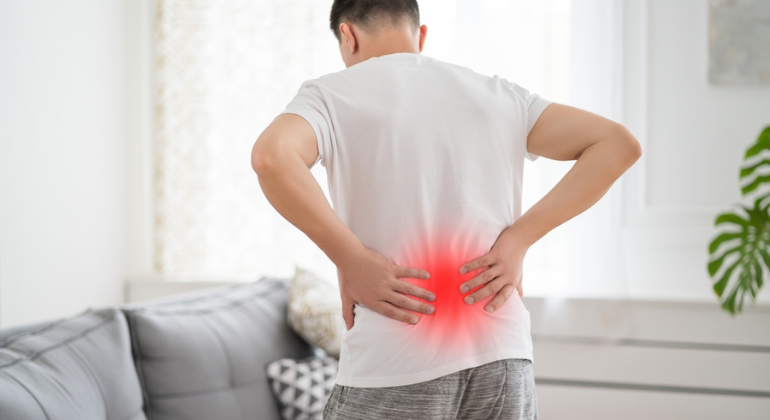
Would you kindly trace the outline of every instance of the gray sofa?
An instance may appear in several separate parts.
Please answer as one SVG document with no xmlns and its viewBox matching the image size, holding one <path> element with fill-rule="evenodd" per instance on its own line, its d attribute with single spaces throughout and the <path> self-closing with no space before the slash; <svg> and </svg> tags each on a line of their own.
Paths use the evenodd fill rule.
<svg viewBox="0 0 770 420">
<path fill-rule="evenodd" d="M 172 420 L 276 420 L 280 418 L 278 406 L 270 390 L 265 374 L 265 364 L 281 358 L 303 358 L 316 354 L 315 350 L 291 330 L 285 318 L 289 281 L 285 279 L 264 278 L 252 283 L 193 292 L 171 298 L 138 304 L 92 309 L 67 318 L 15 328 L 0 330 L 0 420 Z"/>
</svg>

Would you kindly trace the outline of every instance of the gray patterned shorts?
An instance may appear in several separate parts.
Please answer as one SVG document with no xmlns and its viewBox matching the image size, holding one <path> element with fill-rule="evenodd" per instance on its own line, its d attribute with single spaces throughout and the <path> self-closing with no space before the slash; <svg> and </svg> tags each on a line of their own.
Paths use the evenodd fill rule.
<svg viewBox="0 0 770 420">
<path fill-rule="evenodd" d="M 534 378 L 531 361 L 526 359 L 504 359 L 473 368 L 463 370 L 429 381 L 404 386 L 371 388 L 364 388 L 335 385 L 324 408 L 323 420 L 443 420 L 447 419 L 470 420 L 537 420 L 537 404 Z"/>
</svg>

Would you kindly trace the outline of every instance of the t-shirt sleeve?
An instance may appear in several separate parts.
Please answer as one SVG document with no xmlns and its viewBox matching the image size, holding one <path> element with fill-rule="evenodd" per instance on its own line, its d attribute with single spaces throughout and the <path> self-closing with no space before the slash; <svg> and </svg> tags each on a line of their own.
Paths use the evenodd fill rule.
<svg viewBox="0 0 770 420">
<path fill-rule="evenodd" d="M 286 109 L 279 114 L 295 114 L 305 119 L 311 126 L 315 134 L 319 155 L 313 165 L 319 162 L 324 166 L 331 160 L 333 149 L 332 143 L 333 135 L 331 119 L 327 103 L 318 85 L 310 81 L 302 84 L 297 94 L 287 106 Z"/>
<path fill-rule="evenodd" d="M 539 96 L 539 95 L 532 93 L 520 86 L 509 82 L 515 93 L 526 103 L 526 133 L 528 135 L 538 119 L 547 106 L 553 102 Z M 527 150 L 525 156 L 532 161 L 536 160 L 540 156 L 531 153 Z"/>
</svg>

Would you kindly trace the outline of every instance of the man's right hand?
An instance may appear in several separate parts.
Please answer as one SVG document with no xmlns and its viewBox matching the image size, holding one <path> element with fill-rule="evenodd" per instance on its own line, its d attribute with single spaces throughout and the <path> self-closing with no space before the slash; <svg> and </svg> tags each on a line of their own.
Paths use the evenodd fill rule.
<svg viewBox="0 0 770 420">
<path fill-rule="evenodd" d="M 350 256 L 345 262 L 337 264 L 338 273 L 343 312 L 343 316 L 348 330 L 352 328 L 354 323 L 354 305 L 358 303 L 382 315 L 392 319 L 412 324 L 418 323 L 419 318 L 409 311 L 427 314 L 432 314 L 436 309 L 432 306 L 409 296 L 414 296 L 430 302 L 435 301 L 435 294 L 427 290 L 400 279 L 405 277 L 423 279 L 427 279 L 431 276 L 427 271 L 415 268 L 402 267 L 392 263 L 380 254 L 370 248 L 363 248 L 358 254 Z"/>
<path fill-rule="evenodd" d="M 354 324 L 354 304 L 359 303 L 387 317 L 404 322 L 417 323 L 417 313 L 433 314 L 434 307 L 409 296 L 414 296 L 427 301 L 435 300 L 430 292 L 398 278 L 428 279 L 430 275 L 423 270 L 396 266 L 376 252 L 363 246 L 359 239 L 342 221 L 331 207 L 320 186 L 309 170 L 319 155 L 315 133 L 310 124 L 302 117 L 292 114 L 282 114 L 273 121 L 259 137 L 252 151 L 252 165 L 258 176 L 260 185 L 267 199 L 279 213 L 303 232 L 335 263 L 338 269 L 344 319 L 349 330 Z"/>
</svg>

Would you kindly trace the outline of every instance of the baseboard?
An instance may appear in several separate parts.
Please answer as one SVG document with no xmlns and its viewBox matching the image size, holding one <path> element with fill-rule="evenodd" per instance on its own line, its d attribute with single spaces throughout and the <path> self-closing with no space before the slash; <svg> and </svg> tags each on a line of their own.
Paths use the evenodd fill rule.
<svg viewBox="0 0 770 420">
<path fill-rule="evenodd" d="M 770 411 L 770 307 L 763 305 L 748 308 L 742 315 L 732 316 L 721 310 L 717 303 L 669 302 L 580 299 L 550 300 L 539 298 L 525 298 L 525 304 L 531 314 L 535 361 L 534 366 L 541 420 L 666 419 L 678 420 L 713 419 L 765 419 Z"/>
</svg>

